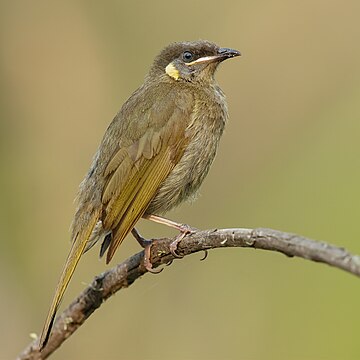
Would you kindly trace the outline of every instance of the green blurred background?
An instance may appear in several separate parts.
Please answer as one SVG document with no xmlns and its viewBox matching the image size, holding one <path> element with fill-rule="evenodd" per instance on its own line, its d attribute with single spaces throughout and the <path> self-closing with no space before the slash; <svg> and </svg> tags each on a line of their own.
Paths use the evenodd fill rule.
<svg viewBox="0 0 360 360">
<path fill-rule="evenodd" d="M 217 80 L 227 95 L 230 118 L 217 158 L 196 203 L 184 205 L 168 216 L 199 228 L 246 227 L 269 227 L 327 241 L 360 254 L 359 200 L 360 196 L 360 21 L 360 4 L 359 0 L 251 1 L 228 0 L 220 1 L 76 1 L 0 1 L 0 159 L 2 166 L 0 181 L 0 282 L 0 352 L 3 359 L 13 358 L 30 340 L 29 333 L 40 331 L 63 263 L 69 248 L 69 225 L 73 216 L 76 191 L 109 122 L 125 100 L 141 83 L 154 57 L 162 47 L 172 41 L 206 39 L 240 50 L 244 56 L 225 63 L 217 74 Z M 147 276 L 113 297 L 53 355 L 52 359 L 354 359 L 360 358 L 359 315 L 360 288 L 358 279 L 337 269 L 273 253 L 243 249 L 213 250 L 205 262 L 200 262 L 200 254 L 176 262 L 159 276 Z M 92 280 L 93 276 L 108 268 L 98 257 L 97 248 L 83 257 L 63 302 L 63 307 Z M 140 250 L 136 242 L 128 238 L 112 261 L 111 266 Z M 148 237 L 175 234 L 161 226 L 142 221 L 139 230 Z"/>
</svg>

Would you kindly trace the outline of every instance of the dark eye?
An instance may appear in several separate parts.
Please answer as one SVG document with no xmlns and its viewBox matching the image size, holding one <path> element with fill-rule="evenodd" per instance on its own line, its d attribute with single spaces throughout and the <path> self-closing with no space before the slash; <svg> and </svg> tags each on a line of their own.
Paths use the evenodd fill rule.
<svg viewBox="0 0 360 360">
<path fill-rule="evenodd" d="M 194 58 L 193 52 L 192 54 L 190 51 L 185 51 L 182 56 L 183 60 L 186 62 L 191 62 Z"/>
</svg>

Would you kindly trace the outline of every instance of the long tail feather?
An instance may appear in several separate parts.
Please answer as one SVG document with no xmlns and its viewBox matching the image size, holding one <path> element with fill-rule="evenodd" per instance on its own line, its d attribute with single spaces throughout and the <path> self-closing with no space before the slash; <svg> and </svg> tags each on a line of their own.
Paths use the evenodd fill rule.
<svg viewBox="0 0 360 360">
<path fill-rule="evenodd" d="M 77 265 L 85 249 L 94 227 L 98 220 L 98 215 L 96 212 L 91 218 L 86 227 L 79 233 L 77 235 L 72 244 L 72 246 L 65 263 L 51 304 L 39 341 L 39 348 L 40 350 L 44 348 L 48 342 L 57 311 L 59 307 L 65 291 Z"/>
</svg>

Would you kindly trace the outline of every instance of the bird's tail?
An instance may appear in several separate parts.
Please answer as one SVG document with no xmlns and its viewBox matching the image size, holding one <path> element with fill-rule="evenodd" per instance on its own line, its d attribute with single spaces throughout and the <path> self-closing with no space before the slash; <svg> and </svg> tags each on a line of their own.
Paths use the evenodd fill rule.
<svg viewBox="0 0 360 360">
<path fill-rule="evenodd" d="M 99 217 L 98 213 L 94 212 L 89 218 L 89 220 L 84 228 L 77 232 L 74 238 L 71 249 L 65 263 L 49 310 L 41 335 L 39 341 L 39 348 L 40 350 L 44 348 L 48 342 L 57 311 L 59 307 L 65 291 L 77 265 L 87 245 L 88 241 L 97 222 Z"/>
</svg>

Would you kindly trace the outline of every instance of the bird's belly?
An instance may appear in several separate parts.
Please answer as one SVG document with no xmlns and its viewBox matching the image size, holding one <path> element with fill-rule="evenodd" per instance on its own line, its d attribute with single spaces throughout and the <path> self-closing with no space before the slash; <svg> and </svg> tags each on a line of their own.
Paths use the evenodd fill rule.
<svg viewBox="0 0 360 360">
<path fill-rule="evenodd" d="M 180 204 L 182 202 L 194 196 L 202 183 L 207 174 L 215 156 L 220 138 L 223 131 L 224 120 L 221 118 L 212 121 L 210 125 L 203 122 L 199 122 L 197 128 L 193 129 L 195 133 L 188 145 L 182 158 L 162 184 L 146 211 L 147 214 L 157 214 L 166 212 Z"/>
</svg>

